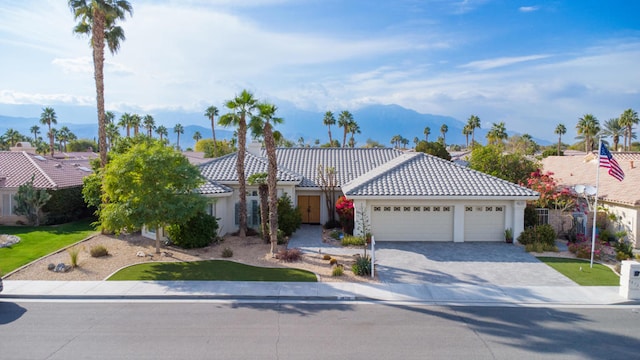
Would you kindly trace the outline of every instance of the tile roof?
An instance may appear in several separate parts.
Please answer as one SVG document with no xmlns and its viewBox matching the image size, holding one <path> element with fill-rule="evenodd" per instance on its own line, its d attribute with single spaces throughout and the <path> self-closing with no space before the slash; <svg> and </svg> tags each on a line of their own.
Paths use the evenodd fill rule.
<svg viewBox="0 0 640 360">
<path fill-rule="evenodd" d="M 303 178 L 300 187 L 319 187 L 318 180 L 318 165 L 321 164 L 326 167 L 334 167 L 336 170 L 337 182 L 339 186 L 344 184 L 401 155 L 403 152 L 397 149 L 383 148 L 278 148 L 276 151 L 279 166 L 301 175 Z"/>
<path fill-rule="evenodd" d="M 223 194 L 227 193 L 231 194 L 233 191 L 230 187 L 220 184 L 214 181 L 206 180 L 206 182 L 198 188 L 198 193 L 203 194 Z"/>
<path fill-rule="evenodd" d="M 616 203 L 636 206 L 640 206 L 640 161 L 640 153 L 622 153 L 612 152 L 625 174 L 624 180 L 620 182 L 608 174 L 606 168 L 600 168 L 599 185 L 598 195 L 600 199 Z M 580 184 L 596 186 L 596 170 L 597 164 L 596 157 L 592 155 L 586 156 L 551 156 L 542 160 L 542 164 L 544 171 L 550 171 L 554 173 L 553 177 L 563 186 L 572 186 Z"/>
<path fill-rule="evenodd" d="M 529 189 L 495 177 L 485 174 L 440 158 L 422 153 L 407 153 L 379 167 L 343 186 L 343 192 L 348 196 L 431 196 L 435 197 L 446 196 L 512 197 L 522 197 L 537 198 L 538 193 Z"/>
<path fill-rule="evenodd" d="M 68 160 L 56 159 L 28 153 L 23 151 L 0 151 L 0 187 L 12 188 L 16 188 L 30 180 L 34 175 L 34 186 L 37 188 L 56 189 L 81 186 L 83 178 L 92 173 L 88 159 L 82 159 L 77 157 Z"/>
<path fill-rule="evenodd" d="M 205 179 L 219 183 L 234 182 L 238 181 L 236 166 L 237 162 L 237 152 L 220 157 L 199 165 L 201 172 Z M 245 164 L 245 174 L 247 178 L 251 175 L 257 173 L 266 173 L 268 166 L 266 158 L 261 158 L 246 151 Z M 298 183 L 303 179 L 300 175 L 279 166 L 277 179 L 280 181 L 294 182 Z"/>
</svg>

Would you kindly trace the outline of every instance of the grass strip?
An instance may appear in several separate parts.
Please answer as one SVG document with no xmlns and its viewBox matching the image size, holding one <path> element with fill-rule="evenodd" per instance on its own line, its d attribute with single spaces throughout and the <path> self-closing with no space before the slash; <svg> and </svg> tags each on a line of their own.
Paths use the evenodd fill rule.
<svg viewBox="0 0 640 360">
<path fill-rule="evenodd" d="M 620 281 L 618 275 L 608 267 L 602 264 L 594 263 L 592 269 L 588 260 L 566 258 L 548 257 L 538 257 L 538 259 L 553 268 L 578 284 L 582 286 L 618 286 Z"/>
<path fill-rule="evenodd" d="M 225 260 L 208 260 L 206 261 L 182 262 L 152 262 L 134 265 L 123 269 L 111 276 L 108 280 L 153 281 L 178 281 L 193 280 L 220 281 L 265 281 L 288 282 L 318 282 L 315 274 L 306 270 L 287 268 L 274 268 L 258 267 Z"/>
</svg>

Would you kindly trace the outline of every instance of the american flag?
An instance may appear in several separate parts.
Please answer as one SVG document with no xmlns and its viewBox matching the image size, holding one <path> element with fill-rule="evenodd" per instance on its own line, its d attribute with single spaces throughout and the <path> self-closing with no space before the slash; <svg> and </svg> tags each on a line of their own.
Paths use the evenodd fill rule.
<svg viewBox="0 0 640 360">
<path fill-rule="evenodd" d="M 599 159 L 600 167 L 609 168 L 608 173 L 615 178 L 621 182 L 624 178 L 624 173 L 617 161 L 613 157 L 609 150 L 607 148 L 604 143 L 601 143 L 600 148 Z"/>
</svg>

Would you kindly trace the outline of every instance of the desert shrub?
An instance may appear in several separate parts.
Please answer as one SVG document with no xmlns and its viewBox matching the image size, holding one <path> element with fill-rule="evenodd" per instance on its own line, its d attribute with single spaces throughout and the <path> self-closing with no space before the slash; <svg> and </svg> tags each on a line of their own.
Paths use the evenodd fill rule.
<svg viewBox="0 0 640 360">
<path fill-rule="evenodd" d="M 72 267 L 74 268 L 78 267 L 78 260 L 80 249 L 76 246 L 73 247 L 69 248 L 68 247 L 67 251 L 70 257 L 70 262 Z"/>
<path fill-rule="evenodd" d="M 291 236 L 301 225 L 302 221 L 302 217 L 300 213 L 296 207 L 294 207 L 290 197 L 286 193 L 278 199 L 277 212 L 278 210 L 278 223 L 279 229 L 283 232 L 284 236 Z"/>
<path fill-rule="evenodd" d="M 344 268 L 342 265 L 338 264 L 339 265 L 334 266 L 332 270 L 332 276 L 336 277 L 339 276 L 343 276 L 344 272 Z"/>
<path fill-rule="evenodd" d="M 371 269 L 372 265 L 371 262 L 371 258 L 368 256 L 358 256 L 355 262 L 352 266 L 352 270 L 354 274 L 360 276 L 364 276 L 371 275 Z"/>
<path fill-rule="evenodd" d="M 221 256 L 224 258 L 229 258 L 233 256 L 233 252 L 230 248 L 226 247 L 222 250 Z"/>
<path fill-rule="evenodd" d="M 583 241 L 578 241 L 574 243 L 569 244 L 568 248 L 571 253 L 574 253 L 577 258 L 590 259 L 591 257 L 591 240 L 581 240 Z M 603 253 L 604 247 L 600 241 L 596 241 L 595 244 L 594 259 L 600 259 Z"/>
<path fill-rule="evenodd" d="M 302 252 L 301 250 L 297 248 L 292 248 L 294 249 L 281 249 L 276 257 L 282 261 L 289 262 L 296 262 L 300 260 L 302 256 Z"/>
<path fill-rule="evenodd" d="M 525 251 L 530 252 L 535 252 L 539 253 L 546 252 L 558 252 L 558 249 L 556 245 L 545 244 L 540 242 L 536 242 L 529 244 L 525 245 Z"/>
<path fill-rule="evenodd" d="M 323 260 L 330 260 L 332 259 L 330 255 L 326 254 L 324 255 L 323 256 Z"/>
<path fill-rule="evenodd" d="M 108 255 L 108 251 L 106 247 L 103 245 L 96 245 L 90 248 L 90 255 L 93 257 L 101 257 L 106 256 Z"/>
<path fill-rule="evenodd" d="M 365 244 L 365 238 L 360 236 L 355 236 L 347 235 L 345 236 L 344 236 L 341 242 L 342 247 L 343 246 L 364 246 Z"/>
<path fill-rule="evenodd" d="M 175 224 L 167 227 L 167 232 L 171 240 L 171 242 L 177 246 L 188 249 L 191 248 L 201 248 L 209 245 L 216 239 L 218 227 L 217 219 L 203 212 L 200 212 L 184 224 Z"/>
<path fill-rule="evenodd" d="M 337 264 L 338 260 L 334 258 L 331 258 L 329 262 L 330 265 L 333 265 Z"/>
<path fill-rule="evenodd" d="M 559 155 L 556 147 L 552 147 L 545 149 L 542 153 L 542 157 L 545 158 L 549 156 L 564 156 L 564 152 L 561 150 Z"/>
<path fill-rule="evenodd" d="M 330 233 L 330 237 L 331 237 L 336 240 L 340 240 L 340 238 L 342 234 L 342 232 L 338 230 L 334 230 Z"/>
<path fill-rule="evenodd" d="M 518 242 L 524 245 L 536 243 L 537 242 L 553 246 L 555 243 L 557 237 L 555 231 L 551 225 L 546 224 L 533 227 L 527 228 L 522 232 L 518 238 Z"/>
<path fill-rule="evenodd" d="M 616 242 L 615 246 L 616 258 L 619 261 L 623 260 L 627 260 L 633 258 L 633 245 L 622 240 Z"/>
<path fill-rule="evenodd" d="M 335 220 L 329 220 L 322 226 L 326 229 L 330 229 L 339 228 L 341 227 L 341 225 L 339 221 L 334 219 Z"/>
</svg>

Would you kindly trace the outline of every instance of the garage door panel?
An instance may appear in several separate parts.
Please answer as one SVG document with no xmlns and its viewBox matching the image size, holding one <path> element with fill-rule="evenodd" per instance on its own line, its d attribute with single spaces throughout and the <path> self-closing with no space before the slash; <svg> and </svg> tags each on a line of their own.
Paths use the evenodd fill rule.
<svg viewBox="0 0 640 360">
<path fill-rule="evenodd" d="M 453 207 L 448 206 L 398 205 L 377 205 L 372 208 L 371 228 L 376 240 L 383 241 L 453 241 Z"/>
<path fill-rule="evenodd" d="M 464 241 L 500 241 L 504 240 L 505 219 L 505 207 L 492 205 L 476 205 L 465 207 L 465 220 Z"/>
</svg>

